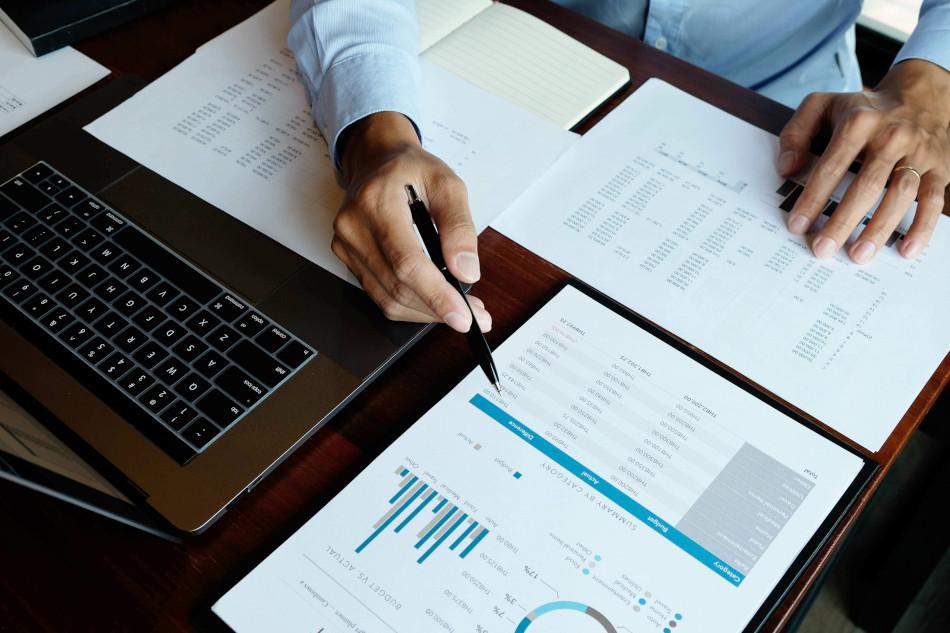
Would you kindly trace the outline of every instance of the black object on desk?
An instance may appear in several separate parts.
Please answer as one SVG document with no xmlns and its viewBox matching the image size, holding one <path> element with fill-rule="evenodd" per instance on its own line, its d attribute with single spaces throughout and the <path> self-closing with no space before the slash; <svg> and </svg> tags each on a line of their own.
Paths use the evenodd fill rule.
<svg viewBox="0 0 950 633">
<path fill-rule="evenodd" d="M 500 394 L 499 376 L 491 354 L 491 350 L 478 324 L 462 285 L 448 270 L 442 251 L 437 229 L 424 203 L 418 196 L 412 185 L 406 185 L 406 189 L 409 199 L 409 205 L 413 221 L 417 228 L 431 259 L 446 279 L 461 295 L 472 316 L 472 325 L 466 334 L 470 347 L 480 366 L 491 383 Z"/>
</svg>

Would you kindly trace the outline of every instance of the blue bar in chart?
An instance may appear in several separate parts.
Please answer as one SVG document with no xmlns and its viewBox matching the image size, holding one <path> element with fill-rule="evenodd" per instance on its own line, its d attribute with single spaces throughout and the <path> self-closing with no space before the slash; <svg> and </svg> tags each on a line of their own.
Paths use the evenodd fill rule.
<svg viewBox="0 0 950 633">
<path fill-rule="evenodd" d="M 449 550 L 457 553 L 459 558 L 464 559 L 476 548 L 490 531 L 436 491 L 405 467 L 399 467 L 394 473 L 399 479 L 395 493 L 388 499 L 389 508 L 372 526 L 373 531 L 355 550 L 357 554 L 361 553 L 393 525 L 391 532 L 398 534 L 416 521 L 422 526 L 413 536 L 413 541 L 407 543 L 420 552 L 416 563 L 421 564 L 446 544 Z"/>
</svg>

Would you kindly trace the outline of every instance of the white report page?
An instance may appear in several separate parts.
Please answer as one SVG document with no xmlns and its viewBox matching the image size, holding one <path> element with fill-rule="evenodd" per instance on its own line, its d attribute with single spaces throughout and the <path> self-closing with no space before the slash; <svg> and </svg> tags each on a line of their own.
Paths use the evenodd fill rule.
<svg viewBox="0 0 950 633">
<path fill-rule="evenodd" d="M 235 631 L 430 633 L 739 633 L 748 622 L 861 471 L 862 460 L 738 387 L 572 287 L 564 288 L 494 353 L 504 383 L 500 397 L 475 370 L 372 463 L 352 483 L 215 604 L 214 611 Z"/>
<path fill-rule="evenodd" d="M 651 79 L 600 122 L 492 224 L 497 230 L 702 350 L 871 451 L 879 449 L 950 350 L 950 331 L 945 320 L 950 308 L 950 218 L 941 216 L 930 246 L 914 261 L 898 253 L 899 237 L 910 225 L 910 212 L 870 265 L 854 265 L 843 250 L 830 260 L 815 259 L 804 238 L 787 232 L 785 216 L 801 187 L 790 187 L 775 171 L 778 138 L 659 80 Z M 831 198 L 829 213 L 851 179 L 850 174 Z"/>
</svg>

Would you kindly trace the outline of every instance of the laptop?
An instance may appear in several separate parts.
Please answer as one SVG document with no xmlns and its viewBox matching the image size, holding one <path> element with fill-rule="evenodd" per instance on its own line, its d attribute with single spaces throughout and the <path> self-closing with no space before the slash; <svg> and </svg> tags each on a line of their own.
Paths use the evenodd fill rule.
<svg viewBox="0 0 950 633">
<path fill-rule="evenodd" d="M 424 326 L 388 322 L 363 292 L 96 140 L 81 128 L 132 95 L 143 84 L 124 77 L 108 82 L 25 130 L 0 139 L 0 479 L 33 488 L 159 534 L 173 536 L 203 531 L 423 335 Z"/>
</svg>

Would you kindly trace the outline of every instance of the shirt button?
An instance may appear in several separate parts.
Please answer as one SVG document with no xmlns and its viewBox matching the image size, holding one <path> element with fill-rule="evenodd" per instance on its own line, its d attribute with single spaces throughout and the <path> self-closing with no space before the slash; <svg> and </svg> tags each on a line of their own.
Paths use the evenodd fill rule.
<svg viewBox="0 0 950 633">
<path fill-rule="evenodd" d="M 668 42 L 666 38 L 661 36 L 654 40 L 654 45 L 657 49 L 662 50 L 667 50 Z"/>
</svg>

